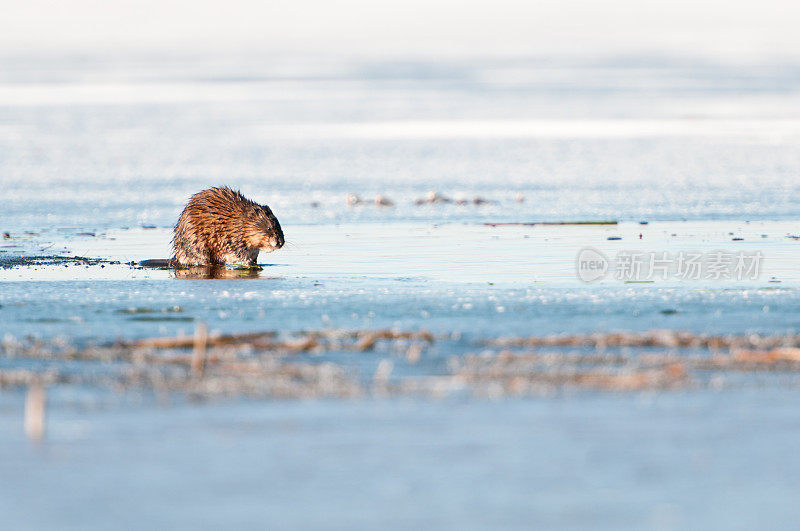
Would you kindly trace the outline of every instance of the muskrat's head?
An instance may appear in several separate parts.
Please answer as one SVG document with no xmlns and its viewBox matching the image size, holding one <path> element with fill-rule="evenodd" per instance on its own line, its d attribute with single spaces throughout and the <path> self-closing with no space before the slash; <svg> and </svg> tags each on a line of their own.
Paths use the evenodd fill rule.
<svg viewBox="0 0 800 531">
<path fill-rule="evenodd" d="M 284 236 L 280 224 L 268 206 L 254 204 L 252 214 L 248 220 L 245 232 L 245 238 L 247 245 L 251 248 L 256 248 L 265 252 L 271 252 L 284 246 Z"/>
</svg>

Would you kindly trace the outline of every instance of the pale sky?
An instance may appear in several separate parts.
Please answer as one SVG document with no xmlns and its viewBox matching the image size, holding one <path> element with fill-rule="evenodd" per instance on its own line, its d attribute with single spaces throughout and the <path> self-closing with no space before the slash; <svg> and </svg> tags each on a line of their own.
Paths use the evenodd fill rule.
<svg viewBox="0 0 800 531">
<path fill-rule="evenodd" d="M 800 56 L 800 2 L 777 0 L 667 0 L 543 0 L 539 1 L 471 0 L 289 0 L 269 1 L 247 0 L 3 0 L 0 4 L 0 53 L 155 51 L 173 52 L 200 51 L 274 51 L 368 53 L 490 53 L 512 51 L 528 54 L 567 53 L 646 53 L 718 55 L 734 58 L 757 56 Z"/>
</svg>

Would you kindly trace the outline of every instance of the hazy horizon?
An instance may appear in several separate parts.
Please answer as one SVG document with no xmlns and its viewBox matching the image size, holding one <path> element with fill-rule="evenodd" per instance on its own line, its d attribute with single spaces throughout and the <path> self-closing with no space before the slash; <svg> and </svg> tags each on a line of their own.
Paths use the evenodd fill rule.
<svg viewBox="0 0 800 531">
<path fill-rule="evenodd" d="M 61 4 L 41 0 L 0 3 L 0 55 L 160 53 L 257 53 L 300 54 L 331 53 L 373 55 L 475 55 L 488 54 L 597 56 L 623 54 L 710 57 L 726 61 L 757 61 L 772 58 L 800 58 L 800 33 L 795 30 L 800 15 L 800 5 L 779 0 L 694 3 L 687 0 L 667 3 L 620 0 L 602 4 L 578 0 L 529 3 L 509 0 L 468 2 L 411 0 L 375 3 L 362 0 L 352 0 L 334 5 L 318 0 L 262 3 L 251 0 L 227 2 L 176 0 L 165 2 L 127 0 L 112 2 L 82 0 Z"/>
</svg>

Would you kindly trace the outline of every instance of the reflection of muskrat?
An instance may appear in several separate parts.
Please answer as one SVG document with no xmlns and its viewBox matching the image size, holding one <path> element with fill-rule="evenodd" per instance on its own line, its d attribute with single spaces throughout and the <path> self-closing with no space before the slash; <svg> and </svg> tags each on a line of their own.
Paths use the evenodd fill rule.
<svg viewBox="0 0 800 531">
<path fill-rule="evenodd" d="M 215 187 L 193 195 L 184 209 L 175 227 L 172 243 L 174 251 L 173 263 L 181 266 L 227 264 L 240 264 L 255 265 L 260 250 L 270 252 L 284 246 L 284 237 L 280 224 L 268 206 L 259 204 L 247 199 L 239 192 L 226 187 Z"/>
</svg>

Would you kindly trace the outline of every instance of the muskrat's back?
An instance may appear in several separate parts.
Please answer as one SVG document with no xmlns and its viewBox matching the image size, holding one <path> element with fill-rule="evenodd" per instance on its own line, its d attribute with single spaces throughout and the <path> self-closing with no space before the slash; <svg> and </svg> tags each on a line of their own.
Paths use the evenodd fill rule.
<svg viewBox="0 0 800 531">
<path fill-rule="evenodd" d="M 199 265 L 228 264 L 237 263 L 251 265 L 255 265 L 260 250 L 270 252 L 283 246 L 284 238 L 280 224 L 268 206 L 256 203 L 246 198 L 239 192 L 226 187 L 216 187 L 193 194 L 175 226 L 172 243 L 174 251 L 174 261 L 180 266 Z"/>
</svg>

